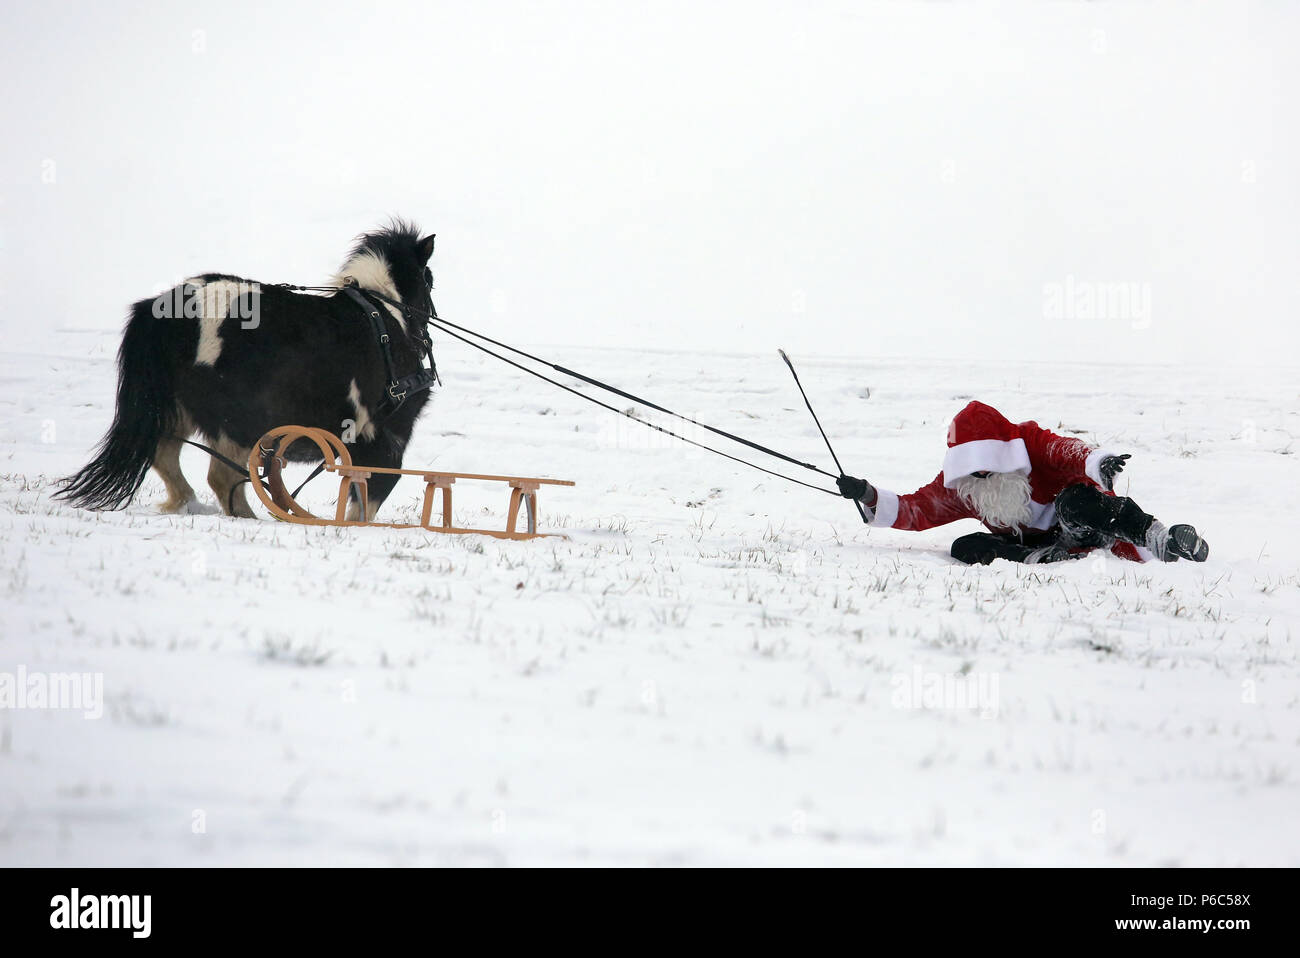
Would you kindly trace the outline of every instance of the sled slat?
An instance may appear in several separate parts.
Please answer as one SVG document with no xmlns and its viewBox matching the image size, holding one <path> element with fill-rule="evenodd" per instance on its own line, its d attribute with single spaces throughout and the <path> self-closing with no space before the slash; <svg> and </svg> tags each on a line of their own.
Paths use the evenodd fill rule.
<svg viewBox="0 0 1300 958">
<path fill-rule="evenodd" d="M 426 481 L 430 481 L 428 477 L 546 484 L 551 485 L 574 486 L 574 481 L 544 478 L 447 472 L 352 465 L 340 465 L 326 464 L 325 469 L 342 475 L 351 471 L 382 474 L 411 475 L 426 477 Z"/>
</svg>

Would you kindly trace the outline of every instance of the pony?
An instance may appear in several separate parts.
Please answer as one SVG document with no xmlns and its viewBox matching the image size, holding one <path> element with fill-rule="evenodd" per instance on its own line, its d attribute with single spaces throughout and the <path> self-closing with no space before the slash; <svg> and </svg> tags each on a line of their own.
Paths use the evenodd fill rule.
<svg viewBox="0 0 1300 958">
<path fill-rule="evenodd" d="M 422 357 L 432 357 L 426 322 L 436 316 L 431 297 L 434 235 L 422 236 L 414 224 L 395 218 L 385 227 L 359 235 L 329 287 L 308 288 L 266 284 L 223 273 L 198 274 L 158 296 L 132 304 L 117 357 L 118 382 L 114 420 L 88 465 L 62 482 L 58 497 L 85 509 L 120 509 L 133 500 L 151 467 L 160 475 L 168 495 L 160 510 L 169 513 L 202 511 L 179 463 L 182 444 L 197 433 L 221 455 L 237 463 L 247 463 L 254 443 L 269 429 L 286 424 L 314 426 L 343 436 L 355 461 L 399 469 L 415 423 L 430 396 Z M 213 457 L 206 479 L 226 515 L 253 518 L 242 484 L 248 475 Z M 376 472 L 369 481 L 366 521 L 372 520 L 399 477 Z M 288 458 L 304 462 L 316 458 L 305 442 L 285 450 Z M 348 519 L 362 519 L 356 493 L 349 498 Z M 397 378 L 421 385 L 401 391 L 391 388 Z"/>
</svg>

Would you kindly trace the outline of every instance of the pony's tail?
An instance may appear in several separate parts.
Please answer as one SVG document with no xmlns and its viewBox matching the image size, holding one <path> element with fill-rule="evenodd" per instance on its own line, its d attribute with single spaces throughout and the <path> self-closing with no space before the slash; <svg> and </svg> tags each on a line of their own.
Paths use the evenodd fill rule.
<svg viewBox="0 0 1300 958">
<path fill-rule="evenodd" d="M 143 482 L 152 463 L 160 440 L 174 431 L 177 415 L 173 366 L 165 348 L 167 320 L 154 317 L 147 302 L 135 306 L 126 327 L 118 355 L 119 376 L 115 416 L 109 431 L 101 441 L 91 462 L 74 475 L 62 480 L 63 488 L 54 496 L 80 507 L 92 509 L 119 509 L 129 503 Z"/>
</svg>

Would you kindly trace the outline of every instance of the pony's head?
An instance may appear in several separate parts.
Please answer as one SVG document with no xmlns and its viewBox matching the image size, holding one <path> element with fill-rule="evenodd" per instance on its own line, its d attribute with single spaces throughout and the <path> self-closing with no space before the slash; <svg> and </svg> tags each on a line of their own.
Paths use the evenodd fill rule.
<svg viewBox="0 0 1300 958">
<path fill-rule="evenodd" d="M 434 249 L 435 236 L 431 234 L 421 239 L 419 229 L 412 223 L 394 218 L 386 227 L 360 235 L 356 241 L 335 278 L 335 282 L 340 284 L 351 276 L 362 289 L 368 289 L 432 314 L 432 274 L 428 264 Z"/>
</svg>

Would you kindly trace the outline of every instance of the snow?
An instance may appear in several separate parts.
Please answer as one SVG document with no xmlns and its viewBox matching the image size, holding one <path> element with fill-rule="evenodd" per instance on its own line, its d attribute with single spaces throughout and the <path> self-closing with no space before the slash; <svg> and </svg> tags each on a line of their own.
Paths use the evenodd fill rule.
<svg viewBox="0 0 1300 958">
<path fill-rule="evenodd" d="M 1058 4 L 628 3 L 343 3 L 134 3 L 9 5 L 1 36 L 0 239 L 0 703 L 7 675 L 83 672 L 103 682 L 104 711 L 0 707 L 0 864 L 1300 864 L 1296 825 L 1300 690 L 1295 638 L 1300 582 L 1297 434 L 1300 339 L 1300 125 L 1300 6 L 1260 2 Z M 848 469 L 906 493 L 939 471 L 947 421 L 970 397 L 1132 456 L 1120 488 L 1167 523 L 1193 522 L 1212 544 L 1209 563 L 1137 566 L 1101 556 L 1062 566 L 957 568 L 946 549 L 972 522 L 914 534 L 864 528 L 851 505 L 692 449 L 443 340 L 438 355 L 446 385 L 416 431 L 406 464 L 468 472 L 552 475 L 579 485 L 540 490 L 542 528 L 569 536 L 521 543 L 407 531 L 321 529 L 221 518 L 210 494 L 192 515 L 163 516 L 155 478 L 126 512 L 95 515 L 51 501 L 51 481 L 83 465 L 111 418 L 116 344 L 127 303 L 209 269 L 273 282 L 318 283 L 337 268 L 351 237 L 397 213 L 438 234 L 435 301 L 446 316 L 827 468 L 830 459 L 775 349 L 787 348 Z M 500 487 L 457 484 L 457 523 L 490 526 L 505 521 Z M 404 479 L 380 518 L 414 520 L 420 485 Z M 191 484 L 204 491 L 205 455 L 186 451 Z M 331 503 L 321 479 L 306 494 L 319 513 Z"/>
<path fill-rule="evenodd" d="M 52 709 L 0 709 L 0 865 L 483 864 L 1300 865 L 1293 812 L 1299 804 L 1300 673 L 1294 628 L 1300 606 L 1300 470 L 1294 448 L 1300 420 L 1295 368 L 966 362 L 791 356 L 847 469 L 886 487 L 909 492 L 939 471 L 947 421 L 969 398 L 1133 456 L 1120 486 L 1165 522 L 1194 522 L 1212 545 L 1209 563 L 1137 565 L 1102 556 L 1051 567 L 957 567 L 945 550 L 972 522 L 916 534 L 864 528 L 850 504 L 754 472 L 654 433 L 445 340 L 438 344 L 444 386 L 415 430 L 409 466 L 576 479 L 575 488 L 541 488 L 541 528 L 568 536 L 521 542 L 396 530 L 314 528 L 209 515 L 160 516 L 161 485 L 153 476 L 127 511 L 94 514 L 51 501 L 52 480 L 81 466 L 112 415 L 115 332 L 51 331 L 37 350 L 0 350 L 0 671 L 102 673 L 104 717 Z M 822 442 L 774 348 L 757 356 L 561 346 L 536 347 L 543 356 L 829 468 Z M 456 525 L 503 524 L 507 498 L 497 485 L 457 484 Z M 417 518 L 420 483 L 404 479 L 379 516 L 392 521 Z M 193 484 L 204 491 L 205 456 L 191 449 L 182 459 Z M 331 492 L 320 480 L 302 498 L 323 512 Z"/>
</svg>

